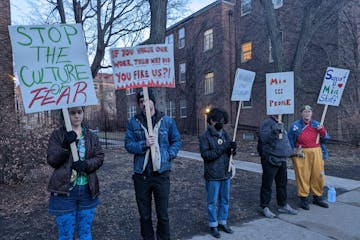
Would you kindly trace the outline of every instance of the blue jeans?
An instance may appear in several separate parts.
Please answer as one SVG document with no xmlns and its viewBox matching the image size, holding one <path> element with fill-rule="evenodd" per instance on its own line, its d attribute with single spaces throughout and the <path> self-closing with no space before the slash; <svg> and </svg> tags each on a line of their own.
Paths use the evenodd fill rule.
<svg viewBox="0 0 360 240">
<path fill-rule="evenodd" d="M 217 181 L 211 181 L 207 180 L 206 183 L 207 197 L 207 201 L 208 219 L 210 227 L 217 227 L 219 223 L 223 225 L 227 224 L 228 212 L 229 207 L 230 187 L 230 178 L 225 180 Z"/>
</svg>

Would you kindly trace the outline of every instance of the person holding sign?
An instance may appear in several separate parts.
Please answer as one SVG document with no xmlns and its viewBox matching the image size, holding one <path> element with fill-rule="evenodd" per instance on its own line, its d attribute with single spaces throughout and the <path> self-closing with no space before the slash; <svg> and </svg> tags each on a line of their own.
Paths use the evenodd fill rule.
<svg viewBox="0 0 360 240">
<path fill-rule="evenodd" d="M 330 138 L 325 128 L 318 121 L 312 120 L 313 112 L 312 107 L 308 105 L 303 105 L 300 111 L 302 119 L 295 121 L 290 127 L 288 134 L 291 146 L 294 150 L 293 158 L 294 171 L 295 171 L 298 195 L 300 199 L 300 207 L 308 211 L 309 209 L 308 197 L 310 193 L 313 195 L 313 204 L 326 208 L 329 208 L 328 204 L 322 200 L 323 188 L 325 182 L 324 161 L 329 157 L 326 149 L 324 143 Z M 320 142 L 316 141 L 318 133 L 320 136 Z"/>
<path fill-rule="evenodd" d="M 208 128 L 199 138 L 200 152 L 204 162 L 204 177 L 206 182 L 207 198 L 208 220 L 211 233 L 215 238 L 220 238 L 219 229 L 231 234 L 233 231 L 227 223 L 230 194 L 230 180 L 232 176 L 232 170 L 228 172 L 228 168 L 230 160 L 230 155 L 235 155 L 237 146 L 236 142 L 232 141 L 227 133 L 222 126 L 228 122 L 228 114 L 224 111 L 214 107 L 208 114 L 207 118 Z"/>
<path fill-rule="evenodd" d="M 273 182 L 275 179 L 277 203 L 280 208 L 277 210 L 281 213 L 284 213 L 296 215 L 298 211 L 292 208 L 287 202 L 287 159 L 292 155 L 292 149 L 290 145 L 288 137 L 283 137 L 286 133 L 283 123 L 279 122 L 277 116 L 273 115 L 263 121 L 260 127 L 259 138 L 259 144 L 258 148 L 261 159 L 262 171 L 263 169 L 262 177 L 262 181 L 260 195 L 260 205 L 262 208 L 263 215 L 268 218 L 273 218 L 277 216 L 268 208 L 271 200 L 272 188 Z"/>
<path fill-rule="evenodd" d="M 66 131 L 65 126 L 53 131 L 50 137 L 47 152 L 47 161 L 54 170 L 48 185 L 48 189 L 51 193 L 49 201 L 49 212 L 54 215 L 58 228 L 58 239 L 73 239 L 76 225 L 79 239 L 92 239 L 91 227 L 95 209 L 99 202 L 98 196 L 99 194 L 99 183 L 96 171 L 102 166 L 104 159 L 104 153 L 98 138 L 96 135 L 82 125 L 84 117 L 84 111 L 83 107 L 69 108 L 69 112 L 72 131 Z M 74 162 L 70 149 L 70 143 L 76 142 L 78 151 L 79 160 Z M 74 169 L 77 174 L 71 176 Z"/>
<path fill-rule="evenodd" d="M 148 135 L 148 130 L 143 89 L 137 93 L 138 102 L 141 112 L 130 119 L 126 130 L 125 143 L 125 149 L 130 153 L 134 154 L 134 171 L 133 178 L 138 209 L 140 216 L 141 235 L 144 239 L 159 239 L 166 240 L 170 239 L 170 232 L 168 212 L 168 204 L 170 188 L 170 179 L 171 161 L 176 158 L 181 145 L 181 137 L 174 120 L 155 109 L 155 97 L 149 88 L 149 101 L 152 124 L 153 124 L 153 135 Z M 152 222 L 152 195 L 154 195 L 157 220 L 156 238 L 154 232 Z M 153 161 L 150 149 L 151 146 L 155 146 L 156 153 L 156 159 Z M 153 164 L 156 164 L 156 170 L 155 172 Z"/>
</svg>

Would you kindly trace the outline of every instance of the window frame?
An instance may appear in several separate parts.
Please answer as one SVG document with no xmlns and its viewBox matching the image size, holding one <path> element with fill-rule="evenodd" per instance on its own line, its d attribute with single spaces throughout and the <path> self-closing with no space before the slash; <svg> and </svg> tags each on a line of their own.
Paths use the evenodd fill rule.
<svg viewBox="0 0 360 240">
<path fill-rule="evenodd" d="M 179 39 L 178 48 L 181 49 L 185 47 L 185 36 L 186 36 L 185 32 L 185 28 L 183 27 L 179 29 L 178 32 Z"/>
<path fill-rule="evenodd" d="M 250 0 L 241 0 L 241 16 L 243 16 L 247 15 L 251 13 L 252 7 L 251 5 L 252 1 Z M 248 9 L 245 8 L 247 7 Z"/>
<path fill-rule="evenodd" d="M 241 44 L 241 62 L 244 63 L 250 61 L 252 58 L 252 42 L 250 41 L 246 42 L 245 42 Z M 244 51 L 244 47 L 247 47 L 244 45 L 248 45 L 249 44 L 250 46 L 250 50 Z M 244 57 L 248 54 L 250 54 L 250 58 L 246 58 Z"/>
<path fill-rule="evenodd" d="M 127 110 L 127 114 L 128 120 L 136 115 L 137 107 L 134 105 L 129 105 Z"/>
<path fill-rule="evenodd" d="M 184 100 L 180 100 L 180 118 L 187 118 L 187 101 L 183 99 Z M 183 114 L 183 112 L 185 109 L 185 114 Z"/>
<path fill-rule="evenodd" d="M 176 106 L 175 101 L 169 100 L 168 102 L 167 100 L 166 107 L 166 115 L 174 119 L 176 118 Z"/>
<path fill-rule="evenodd" d="M 204 52 L 209 50 L 213 49 L 213 30 L 212 28 L 207 30 L 204 33 Z"/>
<path fill-rule="evenodd" d="M 179 66 L 179 83 L 186 83 L 186 63 L 184 62 L 182 63 L 180 63 Z M 181 71 L 184 70 L 184 72 Z M 182 68 L 183 65 L 183 70 Z M 183 75 L 184 77 L 182 77 Z M 182 79 L 184 78 L 184 80 Z"/>
<path fill-rule="evenodd" d="M 209 95 L 214 93 L 214 72 L 210 72 L 206 74 L 205 73 L 204 82 L 204 93 L 205 95 Z"/>
</svg>

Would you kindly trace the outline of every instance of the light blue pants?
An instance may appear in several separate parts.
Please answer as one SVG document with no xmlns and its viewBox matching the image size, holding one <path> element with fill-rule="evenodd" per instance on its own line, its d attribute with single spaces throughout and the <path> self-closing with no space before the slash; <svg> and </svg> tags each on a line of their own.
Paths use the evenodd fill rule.
<svg viewBox="0 0 360 240">
<path fill-rule="evenodd" d="M 217 181 L 206 181 L 207 199 L 207 205 L 208 215 L 209 227 L 216 227 L 220 224 L 225 225 L 227 222 L 229 206 L 230 188 L 230 179 L 225 180 Z"/>
<path fill-rule="evenodd" d="M 56 221 L 58 228 L 58 240 L 74 240 L 75 225 L 77 225 L 78 237 L 79 240 L 92 240 L 91 228 L 92 222 L 94 216 L 95 208 L 90 209 L 82 210 L 55 216 Z"/>
</svg>

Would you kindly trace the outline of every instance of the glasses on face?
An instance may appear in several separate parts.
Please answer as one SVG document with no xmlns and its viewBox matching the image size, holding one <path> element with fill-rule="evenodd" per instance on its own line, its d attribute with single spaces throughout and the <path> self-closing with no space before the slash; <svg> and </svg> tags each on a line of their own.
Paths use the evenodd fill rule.
<svg viewBox="0 0 360 240">
<path fill-rule="evenodd" d="M 70 115 L 74 115 L 78 114 L 79 115 L 83 114 L 83 111 L 81 110 L 73 110 L 69 111 L 69 113 Z"/>
</svg>

